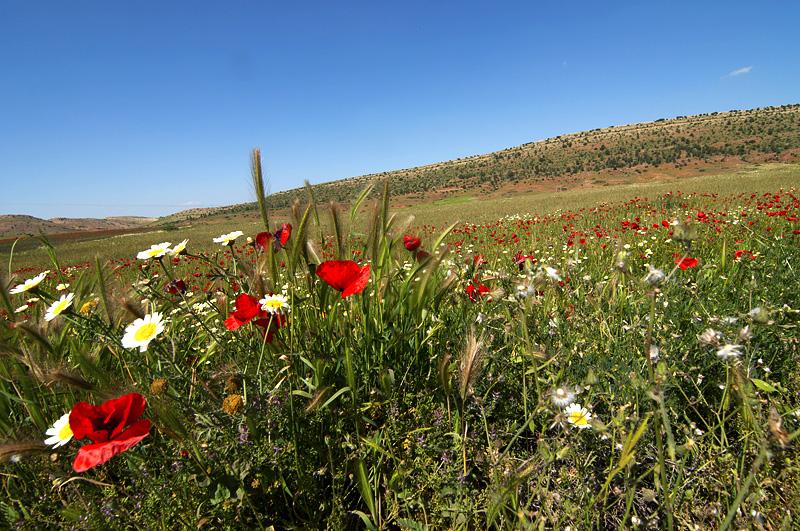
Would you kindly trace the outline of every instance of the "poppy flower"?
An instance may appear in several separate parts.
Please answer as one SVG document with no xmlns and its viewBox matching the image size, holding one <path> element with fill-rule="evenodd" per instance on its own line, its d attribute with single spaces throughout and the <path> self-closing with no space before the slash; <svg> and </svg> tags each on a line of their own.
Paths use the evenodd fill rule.
<svg viewBox="0 0 800 531">
<path fill-rule="evenodd" d="M 408 235 L 404 235 L 403 239 L 403 243 L 405 247 L 408 251 L 413 252 L 419 248 L 421 244 L 421 240 L 419 237 L 415 236 Z"/>
<path fill-rule="evenodd" d="M 749 257 L 751 261 L 754 261 L 756 258 L 754 254 L 750 251 L 748 250 L 735 250 L 734 255 L 734 259 L 735 261 L 739 261 L 744 257 Z"/>
<path fill-rule="evenodd" d="M 269 232 L 262 232 L 257 234 L 255 240 L 256 245 L 263 250 L 266 250 L 271 241 L 275 251 L 278 251 L 286 246 L 292 231 L 292 224 L 284 223 L 274 234 Z"/>
<path fill-rule="evenodd" d="M 236 309 L 224 322 L 227 329 L 233 331 L 250 322 L 262 328 L 263 332 L 268 343 L 272 341 L 273 335 L 276 330 L 286 325 L 287 321 L 287 317 L 279 313 L 275 313 L 272 315 L 262 307 L 262 303 L 256 298 L 242 292 L 237 298 L 235 303 Z"/>
<path fill-rule="evenodd" d="M 258 299 L 247 294 L 243 293 L 237 296 L 235 304 L 236 309 L 229 316 L 224 323 L 227 329 L 233 331 L 257 318 L 263 318 L 267 317 L 267 312 L 262 309 Z"/>
<path fill-rule="evenodd" d="M 316 274 L 324 281 L 334 289 L 341 292 L 342 298 L 362 292 L 369 281 L 370 267 L 369 263 L 360 268 L 356 262 L 349 260 L 333 260 L 321 263 L 316 269 Z"/>
<path fill-rule="evenodd" d="M 483 296 L 491 292 L 489 288 L 482 283 L 476 285 L 475 283 L 471 283 L 466 287 L 465 291 L 468 295 L 471 302 L 476 302 Z"/>
<path fill-rule="evenodd" d="M 680 269 L 684 270 L 698 266 L 699 260 L 691 257 L 684 257 L 682 258 L 676 258 L 675 263 Z"/>
<path fill-rule="evenodd" d="M 108 461 L 115 455 L 125 451 L 135 445 L 148 435 L 151 425 L 149 420 L 140 420 L 146 404 L 143 396 L 137 393 L 131 393 L 114 399 L 108 400 L 99 406 L 92 405 L 85 402 L 79 402 L 74 405 L 69 416 L 69 425 L 75 439 L 79 440 L 88 437 L 93 443 L 81 446 L 73 463 L 73 469 L 77 472 L 83 472 Z"/>
<path fill-rule="evenodd" d="M 280 246 L 280 248 L 284 248 L 288 241 L 292 231 L 292 224 L 284 223 L 274 234 L 275 244 Z"/>
</svg>

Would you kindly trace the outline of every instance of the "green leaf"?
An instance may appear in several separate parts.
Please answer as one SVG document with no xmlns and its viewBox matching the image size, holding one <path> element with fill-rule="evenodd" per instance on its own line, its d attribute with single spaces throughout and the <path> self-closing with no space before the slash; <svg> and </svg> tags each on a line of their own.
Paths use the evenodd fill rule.
<svg viewBox="0 0 800 531">
<path fill-rule="evenodd" d="M 760 390 L 765 392 L 770 393 L 778 391 L 778 389 L 771 384 L 763 380 L 758 379 L 754 378 L 751 378 L 752 383 Z"/>
</svg>

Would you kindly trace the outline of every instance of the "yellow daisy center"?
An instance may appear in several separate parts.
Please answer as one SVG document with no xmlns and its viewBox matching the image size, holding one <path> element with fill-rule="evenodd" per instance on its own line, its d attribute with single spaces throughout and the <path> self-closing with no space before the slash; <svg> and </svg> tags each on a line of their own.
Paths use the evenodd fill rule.
<svg viewBox="0 0 800 531">
<path fill-rule="evenodd" d="M 264 305 L 268 308 L 276 311 L 281 309 L 283 305 L 282 301 L 281 301 L 277 299 L 270 299 L 272 300 L 267 300 Z"/>
<path fill-rule="evenodd" d="M 56 303 L 53 308 L 52 311 L 53 314 L 57 315 L 63 312 L 65 308 L 69 305 L 70 301 L 65 299 L 66 300 L 61 300 Z"/>
<path fill-rule="evenodd" d="M 155 335 L 157 327 L 155 323 L 146 323 L 141 326 L 134 334 L 134 339 L 137 341 L 143 341 L 147 340 L 151 338 Z"/>
<path fill-rule="evenodd" d="M 69 422 L 66 422 L 59 431 L 57 435 L 59 440 L 63 441 L 68 439 L 72 437 L 73 435 Z"/>
<path fill-rule="evenodd" d="M 581 426 L 589 424 L 585 415 L 582 411 L 577 411 L 569 413 L 569 418 L 570 422 L 576 425 Z"/>
</svg>

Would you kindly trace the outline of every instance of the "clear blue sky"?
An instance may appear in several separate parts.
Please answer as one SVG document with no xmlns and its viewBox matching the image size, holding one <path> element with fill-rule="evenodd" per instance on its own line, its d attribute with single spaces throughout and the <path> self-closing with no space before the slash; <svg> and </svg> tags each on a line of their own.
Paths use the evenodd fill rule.
<svg viewBox="0 0 800 531">
<path fill-rule="evenodd" d="M 726 2 L 453 2 L 419 1 L 386 2 L 148 1 L 126 2 L 0 0 L 0 213 L 24 213 L 42 217 L 166 214 L 189 206 L 213 206 L 251 200 L 247 154 L 254 145 L 262 147 L 272 192 L 297 187 L 306 178 L 314 183 L 476 154 L 568 132 L 679 115 L 800 102 L 800 3 L 788 1 Z"/>
</svg>

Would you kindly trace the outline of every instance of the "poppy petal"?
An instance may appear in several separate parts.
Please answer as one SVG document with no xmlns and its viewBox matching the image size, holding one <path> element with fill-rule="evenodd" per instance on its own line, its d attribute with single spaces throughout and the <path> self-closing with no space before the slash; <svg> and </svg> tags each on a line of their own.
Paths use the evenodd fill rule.
<svg viewBox="0 0 800 531">
<path fill-rule="evenodd" d="M 334 260 L 321 263 L 316 269 L 316 274 L 330 286 L 338 291 L 343 291 L 350 285 L 360 272 L 360 269 L 354 261 L 348 260 Z"/>
<path fill-rule="evenodd" d="M 101 464 L 106 462 L 114 456 L 127 450 L 138 443 L 149 434 L 150 426 L 150 420 L 141 420 L 133 425 L 113 439 L 103 442 L 85 445 L 80 448 L 73 463 L 73 469 L 77 472 L 83 472 Z"/>
<path fill-rule="evenodd" d="M 342 293 L 342 298 L 362 292 L 368 283 L 370 274 L 370 265 L 366 264 L 363 268 L 361 268 L 358 275 L 345 289 Z"/>
</svg>

